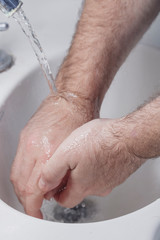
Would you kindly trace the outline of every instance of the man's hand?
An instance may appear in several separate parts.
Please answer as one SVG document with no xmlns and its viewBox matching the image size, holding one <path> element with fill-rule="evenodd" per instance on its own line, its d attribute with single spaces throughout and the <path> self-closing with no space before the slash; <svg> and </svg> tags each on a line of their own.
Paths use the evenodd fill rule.
<svg viewBox="0 0 160 240">
<path fill-rule="evenodd" d="M 71 133 L 71 134 L 59 147 L 48 162 L 44 166 L 42 170 L 42 175 L 39 184 L 40 189 L 42 189 L 42 193 L 44 194 L 52 190 L 54 198 L 56 199 L 58 203 L 65 207 L 73 207 L 82 201 L 86 196 L 91 195 L 104 196 L 110 193 L 113 188 L 120 184 L 142 164 L 143 160 L 129 151 L 126 141 L 127 137 L 125 134 L 128 132 L 122 130 L 126 127 L 123 120 L 106 120 L 98 119 L 85 124 Z M 60 188 L 57 193 L 57 185 L 65 178 L 66 187 L 64 184 L 62 191 Z"/>
<path fill-rule="evenodd" d="M 95 112 L 95 106 L 100 108 L 102 100 L 116 73 L 130 51 L 159 12 L 159 0 L 142 0 L 138 2 L 118 1 L 105 0 L 101 1 L 93 1 L 85 0 L 84 9 L 80 20 L 67 57 L 62 65 L 56 81 L 56 86 L 58 91 L 69 92 L 76 92 L 78 96 L 84 96 L 76 98 L 74 94 L 62 94 L 62 96 L 51 96 L 47 98 L 22 132 L 16 157 L 12 168 L 11 179 L 14 185 L 15 190 L 27 213 L 33 216 L 41 217 L 40 208 L 44 196 L 48 197 L 54 194 L 59 188 L 58 184 L 64 185 L 68 179 L 66 190 L 59 194 L 59 201 L 67 205 L 73 205 L 79 201 L 78 197 L 74 196 L 72 204 L 66 197 L 74 188 L 73 194 L 77 193 L 80 197 L 79 189 L 74 189 L 78 184 L 78 177 L 82 182 L 81 187 L 83 196 L 90 193 L 103 194 L 115 185 L 111 183 L 121 182 L 129 173 L 128 165 L 122 166 L 119 171 L 119 162 L 114 153 L 109 150 L 113 142 L 107 142 L 103 145 L 105 149 L 100 151 L 101 155 L 105 150 L 108 161 L 98 161 L 103 158 L 99 154 L 100 145 L 96 146 L 94 139 L 89 138 L 89 143 L 94 146 L 94 154 L 90 156 L 92 146 L 88 146 L 88 141 L 85 146 L 82 142 L 86 139 L 79 140 L 83 147 L 77 145 L 72 139 L 73 134 L 66 140 L 74 144 L 66 154 L 62 156 L 59 149 L 63 148 L 66 142 L 57 148 L 73 130 L 97 116 Z M 56 174 L 53 174 L 53 180 L 51 181 L 51 170 L 47 169 L 43 176 L 47 178 L 46 173 L 49 172 L 48 179 L 54 184 L 42 192 L 37 186 L 40 176 L 42 165 L 46 163 L 56 150 L 56 153 L 44 169 L 56 162 L 56 164 L 63 164 L 53 169 Z M 87 179 L 83 178 L 83 172 L 86 173 L 88 169 L 90 175 L 88 184 L 93 185 L 92 191 L 89 191 L 89 186 L 85 186 Z M 107 172 L 103 171 L 105 180 L 103 182 L 99 169 L 102 170 L 106 167 Z M 128 162 L 130 158 L 126 149 L 126 158 L 119 160 L 123 163 L 124 159 Z M 76 160 L 69 160 L 70 150 Z M 115 174 L 117 180 L 112 181 L 112 174 Z M 108 133 L 112 135 L 112 130 L 109 126 Z M 84 167 L 84 161 L 86 162 L 88 166 Z M 62 173 L 60 174 L 59 170 L 62 166 Z M 112 140 L 116 140 L 114 134 Z M 48 192 L 53 189 L 55 192 Z M 98 138 L 94 134 L 95 140 Z M 123 156 L 123 151 L 119 151 Z M 56 158 L 58 152 L 59 159 Z M 82 133 L 78 132 L 75 136 Z M 125 170 L 126 175 L 122 173 Z M 79 153 L 77 149 L 81 149 Z M 134 164 L 134 161 L 129 164 Z"/>
<path fill-rule="evenodd" d="M 40 210 L 42 203 L 44 197 L 49 197 L 50 193 L 46 196 L 38 189 L 38 182 L 40 177 L 41 171 L 42 166 L 48 161 L 53 154 L 57 148 L 72 131 L 83 124 L 98 116 L 94 111 L 94 104 L 90 103 L 90 101 L 74 95 L 75 94 L 71 94 L 64 93 L 60 95 L 50 95 L 42 104 L 36 113 L 28 123 L 21 133 L 19 144 L 16 156 L 12 167 L 11 176 L 11 180 L 14 186 L 15 191 L 20 201 L 23 205 L 26 213 L 32 216 L 42 218 Z"/>
</svg>

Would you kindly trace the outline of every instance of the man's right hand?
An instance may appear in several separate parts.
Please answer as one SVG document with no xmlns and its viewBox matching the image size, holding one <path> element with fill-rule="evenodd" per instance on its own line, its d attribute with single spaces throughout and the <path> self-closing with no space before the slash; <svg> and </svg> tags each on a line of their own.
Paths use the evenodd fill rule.
<svg viewBox="0 0 160 240">
<path fill-rule="evenodd" d="M 85 124 L 72 132 L 57 149 L 50 160 L 44 165 L 39 183 L 40 190 L 45 193 L 52 190 L 54 192 L 53 196 L 58 203 L 64 207 L 72 208 L 81 202 L 86 197 L 90 195 L 105 196 L 109 194 L 112 190 L 114 188 L 123 182 L 135 171 L 141 166 L 144 161 L 143 159 L 138 157 L 128 149 L 128 142 L 126 141 L 130 136 L 130 126 L 125 119 L 107 120 L 109 119 L 96 119 Z M 59 191 L 56 191 L 59 182 L 66 177 L 66 187 Z"/>
</svg>

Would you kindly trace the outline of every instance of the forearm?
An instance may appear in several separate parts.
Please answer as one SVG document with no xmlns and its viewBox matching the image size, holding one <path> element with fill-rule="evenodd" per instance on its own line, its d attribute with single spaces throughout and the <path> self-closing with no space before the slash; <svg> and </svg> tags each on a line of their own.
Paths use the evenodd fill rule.
<svg viewBox="0 0 160 240">
<path fill-rule="evenodd" d="M 159 96 L 151 102 L 147 104 L 143 107 L 129 115 L 124 119 L 124 127 L 123 129 L 124 133 L 124 138 L 126 137 L 125 141 L 127 146 L 128 146 L 129 151 L 133 153 L 137 156 L 141 158 L 145 158 L 147 159 L 156 157 L 160 156 L 160 96 Z"/>
<path fill-rule="evenodd" d="M 141 0 L 137 1 L 129 0 L 86 0 L 84 6 L 83 12 L 77 27 L 77 30 L 75 35 L 68 55 L 64 61 L 57 77 L 57 89 L 60 91 L 71 92 L 81 96 L 87 98 L 96 103 L 100 106 L 104 96 L 112 81 L 114 76 L 130 51 L 149 26 L 158 13 L 160 8 L 159 0 Z"/>
</svg>

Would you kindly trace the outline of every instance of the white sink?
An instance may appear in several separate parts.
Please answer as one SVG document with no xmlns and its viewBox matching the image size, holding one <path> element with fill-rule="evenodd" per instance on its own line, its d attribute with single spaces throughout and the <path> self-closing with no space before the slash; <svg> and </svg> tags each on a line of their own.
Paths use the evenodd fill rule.
<svg viewBox="0 0 160 240">
<path fill-rule="evenodd" d="M 23 211 L 13 191 L 12 185 L 9 180 L 10 170 L 11 165 L 16 152 L 19 134 L 22 129 L 38 107 L 43 99 L 46 97 L 49 92 L 47 83 L 38 67 L 38 68 L 27 75 L 18 86 L 14 89 L 1 109 L 0 114 L 0 198 L 6 203 L 19 211 Z M 159 66 L 160 58 L 160 53 L 150 48 L 140 45 L 132 52 L 132 53 L 117 75 L 113 83 L 104 100 L 101 112 L 101 117 L 106 117 L 113 118 L 120 117 L 132 111 L 146 100 L 155 95 L 160 89 L 160 80 L 159 82 L 160 70 Z M 103 198 L 93 197 L 91 198 L 96 208 L 96 212 L 93 221 L 98 221 L 112 219 L 135 211 L 151 203 L 160 197 L 160 176 L 159 172 L 160 168 L 160 159 L 155 159 L 149 161 L 145 164 L 123 184 L 115 189 L 108 197 Z M 54 70 L 58 68 L 62 59 L 62 56 L 57 56 L 50 62 Z"/>
<path fill-rule="evenodd" d="M 91 198 L 96 207 L 95 217 L 89 221 L 94 221 L 97 223 L 85 224 L 75 224 L 73 229 L 72 224 L 59 224 L 35 219 L 22 214 L 23 210 L 16 197 L 9 179 L 11 165 L 15 155 L 17 147 L 19 134 L 22 129 L 38 107 L 42 100 L 49 94 L 47 83 L 43 77 L 33 53 L 27 41 L 17 25 L 10 18 L 11 29 L 6 33 L 1 34 L 1 47 L 15 56 L 15 65 L 5 73 L 0 73 L 0 180 L 0 239 L 33 240 L 37 239 L 41 240 L 45 238 L 52 239 L 55 237 L 60 240 L 66 240 L 66 236 L 71 240 L 75 239 L 75 235 L 77 240 L 84 239 L 90 240 L 109 239 L 115 240 L 120 239 L 128 240 L 129 239 L 158 240 L 160 211 L 160 158 L 149 161 L 145 164 L 123 184 L 115 189 L 108 197 L 103 198 L 93 197 Z M 139 44 L 133 51 L 118 73 L 104 100 L 101 112 L 101 117 L 114 118 L 120 117 L 134 110 L 141 104 L 160 91 L 160 51 L 151 47 Z M 49 58 L 54 74 L 56 72 L 64 56 L 64 52 L 68 48 L 72 33 L 74 29 L 76 19 L 81 0 L 72 0 L 68 3 L 63 0 L 54 0 L 54 6 L 50 0 L 40 3 L 36 0 L 32 4 L 30 0 L 24 4 L 27 14 L 36 28 L 37 32 Z M 45 6 L 48 18 L 44 20 L 41 16 L 41 11 L 37 11 L 36 18 L 34 15 L 36 4 L 39 4 L 39 10 Z M 6 19 L 0 15 L 0 22 Z M 56 19 L 58 19 L 58 27 L 56 27 Z M 51 32 L 51 24 L 55 31 Z M 51 15 L 54 19 L 51 23 Z"/>
</svg>

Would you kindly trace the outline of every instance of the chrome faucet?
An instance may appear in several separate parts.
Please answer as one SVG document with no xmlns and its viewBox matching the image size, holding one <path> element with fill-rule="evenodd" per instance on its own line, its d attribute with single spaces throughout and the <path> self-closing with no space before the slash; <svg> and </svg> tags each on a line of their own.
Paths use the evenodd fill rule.
<svg viewBox="0 0 160 240">
<path fill-rule="evenodd" d="M 11 16 L 21 7 L 22 3 L 21 1 L 17 0 L 0 0 L 0 8 L 3 12 L 5 15 L 10 16 Z"/>
<path fill-rule="evenodd" d="M 12 66 L 13 61 L 13 57 L 5 52 L 6 51 L 0 50 L 0 72 L 2 72 L 6 70 Z M 9 27 L 10 26 L 6 23 L 0 23 L 0 31 L 4 31 L 8 29 Z"/>
<path fill-rule="evenodd" d="M 21 7 L 22 3 L 21 1 L 17 0 L 0 0 L 0 8 L 4 14 L 8 16 L 9 17 L 11 16 Z M 1 50 L 0 51 L 0 72 L 2 72 L 11 67 L 12 63 L 13 63 L 13 59 L 11 55 L 7 54 L 5 51 Z M 4 31 L 8 29 L 9 25 L 6 23 L 0 23 L 0 31 Z"/>
</svg>

